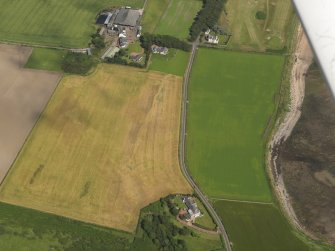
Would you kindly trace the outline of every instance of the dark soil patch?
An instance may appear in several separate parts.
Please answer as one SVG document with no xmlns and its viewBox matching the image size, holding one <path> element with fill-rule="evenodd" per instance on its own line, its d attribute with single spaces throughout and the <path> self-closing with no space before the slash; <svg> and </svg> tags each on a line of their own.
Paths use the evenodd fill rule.
<svg viewBox="0 0 335 251">
<path fill-rule="evenodd" d="M 335 178 L 335 104 L 334 99 L 328 87 L 323 80 L 321 72 L 316 65 L 312 65 L 308 73 L 306 79 L 306 94 L 302 109 L 302 115 L 295 128 L 290 138 L 281 147 L 278 163 L 283 173 L 285 184 L 289 193 L 293 199 L 293 206 L 299 219 L 303 224 L 317 235 L 331 241 L 335 242 L 335 186 L 316 178 L 316 174 L 322 172 L 326 172 L 330 179 Z"/>
</svg>

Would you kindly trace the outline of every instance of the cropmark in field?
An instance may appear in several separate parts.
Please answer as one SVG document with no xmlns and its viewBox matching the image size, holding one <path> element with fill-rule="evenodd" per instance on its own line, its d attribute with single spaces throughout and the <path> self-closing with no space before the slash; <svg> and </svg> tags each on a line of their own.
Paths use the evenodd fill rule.
<svg viewBox="0 0 335 251">
<path fill-rule="evenodd" d="M 67 76 L 62 81 L 10 171 L 1 188 L 0 199 L 5 202 L 52 213 L 84 221 L 133 232 L 136 227 L 140 209 L 152 202 L 171 193 L 187 193 L 191 191 L 179 168 L 178 157 L 179 128 L 182 78 L 176 76 L 150 72 L 133 68 L 107 65 L 100 65 L 95 73 L 87 77 Z"/>
<path fill-rule="evenodd" d="M 263 0 L 255 1 L 235 0 L 233 1 L 229 0 L 226 4 L 225 12 L 222 13 L 221 24 L 229 30 L 232 35 L 230 40 L 229 47 L 233 48 L 251 50 L 265 51 L 266 49 L 279 50 L 283 49 L 288 35 L 286 31 L 289 24 L 292 19 L 293 13 L 293 8 L 290 0 Z"/>
</svg>

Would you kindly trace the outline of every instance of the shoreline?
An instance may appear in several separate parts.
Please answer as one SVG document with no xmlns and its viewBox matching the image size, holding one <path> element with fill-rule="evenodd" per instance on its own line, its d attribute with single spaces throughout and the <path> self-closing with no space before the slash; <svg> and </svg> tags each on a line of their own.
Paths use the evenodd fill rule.
<svg viewBox="0 0 335 251">
<path fill-rule="evenodd" d="M 280 168 L 278 168 L 276 163 L 279 153 L 280 146 L 288 139 L 292 132 L 301 115 L 301 110 L 305 93 L 305 77 L 308 70 L 313 61 L 313 53 L 309 45 L 309 43 L 301 25 L 298 26 L 297 33 L 297 42 L 295 46 L 294 52 L 291 56 L 294 61 L 290 74 L 290 98 L 289 111 L 285 113 L 283 120 L 278 120 L 274 131 L 268 144 L 268 153 L 266 157 L 266 164 L 268 173 L 275 195 L 279 202 L 280 206 L 286 217 L 293 225 L 297 229 L 309 237 L 315 240 L 319 240 L 319 238 L 317 237 L 304 226 L 299 221 L 292 205 L 290 196 L 286 188 Z"/>
</svg>

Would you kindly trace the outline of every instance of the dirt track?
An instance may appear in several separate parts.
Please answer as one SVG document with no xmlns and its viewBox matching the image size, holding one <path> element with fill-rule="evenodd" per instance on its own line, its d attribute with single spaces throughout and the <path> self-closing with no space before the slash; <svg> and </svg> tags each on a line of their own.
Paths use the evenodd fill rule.
<svg viewBox="0 0 335 251">
<path fill-rule="evenodd" d="M 287 113 L 283 121 L 278 128 L 269 144 L 270 152 L 268 156 L 268 167 L 273 170 L 269 170 L 271 180 L 272 180 L 274 189 L 283 209 L 293 224 L 299 229 L 311 236 L 304 227 L 300 224 L 292 207 L 290 199 L 285 186 L 281 172 L 276 168 L 276 162 L 278 155 L 278 148 L 281 143 L 287 140 L 300 117 L 301 113 L 301 109 L 305 92 L 305 76 L 313 60 L 313 53 L 310 47 L 307 39 L 301 26 L 298 28 L 298 36 L 297 43 L 294 55 L 294 64 L 291 72 L 290 89 L 290 98 L 291 102 Z"/>
<path fill-rule="evenodd" d="M 58 82 L 61 76 L 60 74 L 41 71 L 24 69 L 23 67 L 28 58 L 31 53 L 32 49 L 27 47 L 0 45 L 0 136 L 0 182 L 3 179 L 30 131 L 34 125 L 44 107 L 48 101 Z"/>
</svg>

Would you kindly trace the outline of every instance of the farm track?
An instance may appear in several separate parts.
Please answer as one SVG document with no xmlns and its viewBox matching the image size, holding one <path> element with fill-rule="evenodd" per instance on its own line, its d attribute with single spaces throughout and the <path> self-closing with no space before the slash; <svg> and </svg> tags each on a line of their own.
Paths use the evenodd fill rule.
<svg viewBox="0 0 335 251">
<path fill-rule="evenodd" d="M 190 76 L 196 53 L 199 43 L 199 38 L 192 44 L 192 50 L 190 58 L 184 77 L 182 99 L 181 125 L 180 135 L 179 158 L 180 166 L 183 174 L 201 201 L 205 206 L 213 218 L 218 227 L 218 231 L 222 238 L 225 244 L 225 249 L 228 251 L 232 251 L 231 244 L 228 235 L 220 217 L 219 217 L 214 208 L 209 201 L 207 197 L 200 189 L 195 182 L 190 174 L 187 166 L 185 160 L 186 133 L 187 112 L 188 96 L 188 87 Z"/>
</svg>

